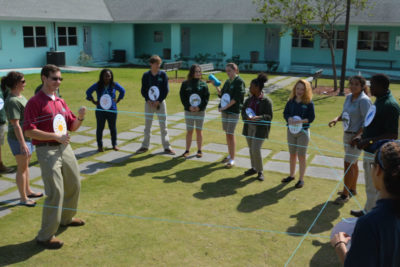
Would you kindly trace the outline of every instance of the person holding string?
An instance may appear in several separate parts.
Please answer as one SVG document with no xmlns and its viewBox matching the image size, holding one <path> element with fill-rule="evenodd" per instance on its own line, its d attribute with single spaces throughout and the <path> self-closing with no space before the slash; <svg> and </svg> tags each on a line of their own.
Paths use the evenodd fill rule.
<svg viewBox="0 0 400 267">
<path fill-rule="evenodd" d="M 361 152 L 357 147 L 354 141 L 354 138 L 362 133 L 363 129 L 364 119 L 372 103 L 367 94 L 367 90 L 366 79 L 361 76 L 357 75 L 350 78 L 349 83 L 351 94 L 347 95 L 343 107 L 342 113 L 336 118 L 329 122 L 329 127 L 335 126 L 338 121 L 342 121 L 344 130 L 343 139 L 345 153 L 344 162 L 344 186 L 343 191 L 339 192 L 340 196 L 333 202 L 337 204 L 343 204 L 347 202 L 351 196 L 356 195 L 356 188 L 359 171 L 357 162 Z"/>
<path fill-rule="evenodd" d="M 104 152 L 103 144 L 102 140 L 103 136 L 103 132 L 105 125 L 106 120 L 110 129 L 112 146 L 115 151 L 119 151 L 119 147 L 117 145 L 117 131 L 116 127 L 117 113 L 117 105 L 124 97 L 125 93 L 125 89 L 121 85 L 114 81 L 113 72 L 109 69 L 104 69 L 100 72 L 99 81 L 91 86 L 86 92 L 86 99 L 90 101 L 96 105 L 96 116 L 97 126 L 96 133 L 98 148 L 98 152 Z M 95 90 L 97 97 L 95 101 L 92 95 Z M 119 91 L 118 98 L 116 98 L 116 92 Z"/>
<path fill-rule="evenodd" d="M 26 86 L 26 82 L 22 73 L 13 71 L 7 74 L 2 82 L 2 87 L 6 86 L 10 89 L 4 105 L 6 115 L 9 122 L 7 138 L 10 148 L 17 162 L 16 181 L 20 197 L 19 205 L 30 207 L 34 207 L 36 203 L 32 198 L 42 197 L 44 193 L 36 193 L 31 189 L 29 179 L 29 164 L 34 148 L 30 139 L 24 136 L 22 129 L 24 121 L 24 111 L 27 101 L 27 100 L 22 94 Z"/>
<path fill-rule="evenodd" d="M 314 105 L 312 101 L 312 89 L 310 83 L 305 80 L 298 80 L 294 86 L 285 107 L 283 114 L 288 126 L 287 131 L 287 138 L 290 156 L 290 175 L 286 178 L 282 179 L 282 183 L 287 183 L 295 179 L 294 177 L 296 169 L 296 162 L 298 156 L 299 164 L 299 180 L 294 187 L 301 188 L 304 186 L 304 176 L 306 168 L 306 152 L 310 137 L 310 133 L 309 131 L 310 125 L 315 119 Z"/>
<path fill-rule="evenodd" d="M 186 149 L 182 156 L 186 158 L 190 155 L 190 149 L 192 141 L 193 129 L 195 128 L 196 132 L 196 136 L 197 146 L 198 150 L 196 156 L 198 158 L 202 157 L 202 139 L 203 141 L 202 129 L 204 121 L 205 113 L 206 106 L 207 106 L 210 94 L 207 84 L 201 80 L 202 74 L 201 67 L 197 64 L 193 64 L 190 69 L 187 78 L 187 80 L 182 83 L 180 90 L 180 98 L 185 110 L 185 119 L 187 131 L 186 138 Z"/>
<path fill-rule="evenodd" d="M 238 66 L 234 63 L 228 63 L 225 70 L 228 77 L 221 90 L 218 85 L 216 88 L 218 95 L 221 99 L 218 110 L 221 112 L 222 122 L 222 127 L 226 134 L 226 138 L 228 149 L 228 156 L 221 162 L 226 163 L 226 168 L 232 168 L 235 163 L 234 161 L 235 157 L 236 141 L 234 133 L 237 124 L 239 119 L 239 114 L 241 110 L 243 104 L 245 91 L 245 84 L 241 77 L 238 75 L 239 71 Z M 215 81 L 212 80 L 213 85 L 216 85 Z"/>
<path fill-rule="evenodd" d="M 394 141 L 381 140 L 374 143 L 378 148 L 371 164 L 371 174 L 374 187 L 380 194 L 380 199 L 376 202 L 376 206 L 364 216 L 358 218 L 353 232 L 351 236 L 343 232 L 336 233 L 331 239 L 331 243 L 335 250 L 341 262 L 345 266 L 400 266 L 400 164 L 400 144 L 398 140 Z"/>
<path fill-rule="evenodd" d="M 250 86 L 250 91 L 251 95 L 245 101 L 241 113 L 244 124 L 242 133 L 246 138 L 249 147 L 249 151 L 251 162 L 251 168 L 243 173 L 246 175 L 250 175 L 257 174 L 257 180 L 264 181 L 263 169 L 263 165 L 261 152 L 261 148 L 264 141 L 268 137 L 271 125 L 271 121 L 273 117 L 272 105 L 272 101 L 263 94 L 264 83 L 268 81 L 266 74 L 262 73 L 257 76 L 259 77 L 252 80 Z"/>
</svg>

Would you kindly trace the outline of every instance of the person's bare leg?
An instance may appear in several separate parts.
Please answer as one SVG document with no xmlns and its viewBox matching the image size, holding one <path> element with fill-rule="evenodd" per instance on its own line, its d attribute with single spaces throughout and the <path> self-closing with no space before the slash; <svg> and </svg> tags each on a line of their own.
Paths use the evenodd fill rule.
<svg viewBox="0 0 400 267">
<path fill-rule="evenodd" d="M 230 157 L 231 160 L 234 160 L 235 156 L 235 151 L 236 143 L 235 136 L 232 134 L 226 134 L 226 138 L 228 147 L 228 150 Z"/>
<path fill-rule="evenodd" d="M 304 180 L 304 177 L 306 169 L 306 155 L 298 155 L 299 163 L 299 180 L 302 181 Z"/>
<path fill-rule="evenodd" d="M 289 176 L 292 177 L 294 177 L 295 176 L 296 168 L 297 154 L 290 154 L 290 172 Z"/>
<path fill-rule="evenodd" d="M 21 201 L 24 202 L 28 200 L 27 194 L 26 175 L 26 170 L 28 166 L 27 163 L 27 157 L 23 155 L 17 155 L 15 156 L 17 164 L 16 181 Z"/>
<path fill-rule="evenodd" d="M 192 140 L 193 130 L 188 130 L 186 136 L 186 151 L 190 151 Z"/>
<path fill-rule="evenodd" d="M 201 129 L 196 129 L 196 139 L 197 143 L 198 151 L 201 151 L 202 147 L 203 138 L 202 131 Z"/>
</svg>

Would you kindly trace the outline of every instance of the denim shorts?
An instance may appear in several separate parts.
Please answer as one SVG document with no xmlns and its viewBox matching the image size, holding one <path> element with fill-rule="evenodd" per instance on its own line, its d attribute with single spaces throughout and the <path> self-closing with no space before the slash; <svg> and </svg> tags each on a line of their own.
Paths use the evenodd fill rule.
<svg viewBox="0 0 400 267">
<path fill-rule="evenodd" d="M 18 140 L 10 138 L 7 138 L 10 148 L 14 156 L 19 155 L 23 154 L 21 153 L 20 144 Z M 31 156 L 35 149 L 34 148 L 31 141 L 25 141 L 26 144 L 29 150 L 29 156 L 30 154 Z"/>
</svg>

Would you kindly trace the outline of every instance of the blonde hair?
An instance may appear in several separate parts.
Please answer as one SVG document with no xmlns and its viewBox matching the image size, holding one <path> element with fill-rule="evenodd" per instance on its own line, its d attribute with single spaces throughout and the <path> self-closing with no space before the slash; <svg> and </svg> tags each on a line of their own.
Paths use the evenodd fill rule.
<svg viewBox="0 0 400 267">
<path fill-rule="evenodd" d="M 308 81 L 301 79 L 296 82 L 296 83 L 293 87 L 293 88 L 289 97 L 289 100 L 291 100 L 295 98 L 296 96 L 296 88 L 299 83 L 301 83 L 304 85 L 305 89 L 301 102 L 307 104 L 308 104 L 311 102 L 312 98 L 312 89 L 311 85 Z"/>
</svg>

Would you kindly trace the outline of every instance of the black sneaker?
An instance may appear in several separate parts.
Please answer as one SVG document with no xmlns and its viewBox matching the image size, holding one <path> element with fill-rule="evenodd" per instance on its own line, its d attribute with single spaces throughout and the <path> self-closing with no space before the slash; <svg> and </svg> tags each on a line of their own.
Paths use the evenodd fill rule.
<svg viewBox="0 0 400 267">
<path fill-rule="evenodd" d="M 349 196 L 343 195 L 343 194 L 336 198 L 336 201 L 335 199 L 334 203 L 339 205 L 344 204 L 349 201 Z"/>
<path fill-rule="evenodd" d="M 295 184 L 295 188 L 302 188 L 304 185 L 304 181 L 302 180 L 300 180 Z"/>
<path fill-rule="evenodd" d="M 289 176 L 287 177 L 282 179 L 281 182 L 284 183 L 288 183 L 294 180 L 296 178 Z"/>
<path fill-rule="evenodd" d="M 253 168 L 251 168 L 244 172 L 244 175 L 248 176 L 251 175 L 255 174 L 258 172 Z"/>
<path fill-rule="evenodd" d="M 148 148 L 142 147 L 136 151 L 136 154 L 140 154 L 144 153 L 148 151 Z"/>
<path fill-rule="evenodd" d="M 362 210 L 351 210 L 350 214 L 354 216 L 355 217 L 361 217 L 365 215 L 364 211 Z"/>
<path fill-rule="evenodd" d="M 259 172 L 257 178 L 259 181 L 264 181 L 264 176 L 262 172 Z"/>
</svg>

